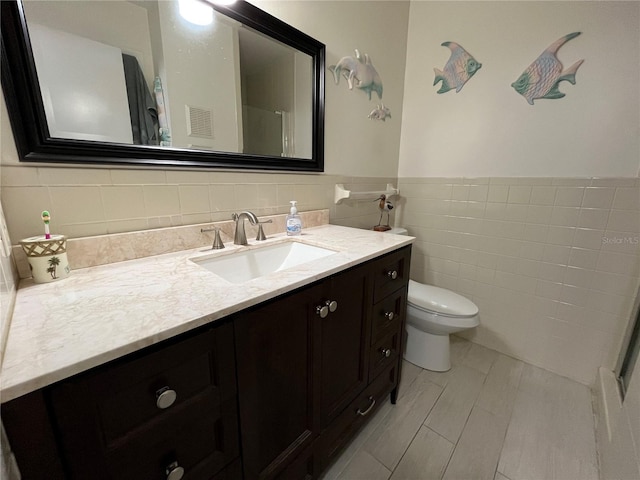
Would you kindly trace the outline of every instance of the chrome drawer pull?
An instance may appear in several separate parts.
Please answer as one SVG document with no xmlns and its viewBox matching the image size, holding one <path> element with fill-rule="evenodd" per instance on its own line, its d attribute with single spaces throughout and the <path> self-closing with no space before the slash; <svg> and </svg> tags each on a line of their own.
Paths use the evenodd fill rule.
<svg viewBox="0 0 640 480">
<path fill-rule="evenodd" d="M 360 409 L 357 410 L 357 414 L 361 416 L 366 416 L 372 410 L 376 403 L 376 402 L 373 396 L 370 396 L 369 399 L 370 403 L 371 402 L 369 407 L 365 410 L 363 411 Z"/>
<path fill-rule="evenodd" d="M 385 314 L 384 314 L 387 319 L 391 321 L 395 317 L 395 313 L 392 311 L 390 312 L 385 312 Z"/>
<path fill-rule="evenodd" d="M 391 271 L 389 271 L 387 272 L 387 276 L 391 278 L 393 280 L 397 279 L 398 275 L 398 272 L 395 270 Z"/>
<path fill-rule="evenodd" d="M 169 387 L 166 386 L 156 391 L 156 404 L 158 408 L 163 409 L 169 408 L 175 401 L 177 397 L 177 393 Z"/>
<path fill-rule="evenodd" d="M 179 466 L 177 461 L 167 466 L 166 471 L 166 475 L 167 480 L 179 480 L 183 478 L 185 472 L 183 467 Z"/>
<path fill-rule="evenodd" d="M 387 358 L 391 356 L 392 350 L 390 349 L 382 349 L 381 352 L 383 356 Z"/>
</svg>

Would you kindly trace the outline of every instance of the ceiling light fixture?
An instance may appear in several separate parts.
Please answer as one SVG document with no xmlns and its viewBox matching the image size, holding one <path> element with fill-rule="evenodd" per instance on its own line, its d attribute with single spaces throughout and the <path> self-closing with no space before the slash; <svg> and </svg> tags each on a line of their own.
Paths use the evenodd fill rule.
<svg viewBox="0 0 640 480">
<path fill-rule="evenodd" d="M 211 24 L 213 21 L 213 8 L 206 3 L 200 0 L 179 0 L 179 13 L 185 20 L 193 24 L 203 26 Z"/>
</svg>

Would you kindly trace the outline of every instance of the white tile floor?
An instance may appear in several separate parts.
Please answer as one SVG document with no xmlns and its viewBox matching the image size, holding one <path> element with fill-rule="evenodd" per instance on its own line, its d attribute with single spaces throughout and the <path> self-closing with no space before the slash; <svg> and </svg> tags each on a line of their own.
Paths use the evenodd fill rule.
<svg viewBox="0 0 640 480">
<path fill-rule="evenodd" d="M 323 480 L 482 480 L 599 480 L 591 395 L 590 389 L 583 385 L 477 345 L 452 336 L 452 369 L 444 373 L 430 372 L 404 362 L 399 397 L 395 406 L 385 401 L 371 420 L 324 475 Z"/>
</svg>

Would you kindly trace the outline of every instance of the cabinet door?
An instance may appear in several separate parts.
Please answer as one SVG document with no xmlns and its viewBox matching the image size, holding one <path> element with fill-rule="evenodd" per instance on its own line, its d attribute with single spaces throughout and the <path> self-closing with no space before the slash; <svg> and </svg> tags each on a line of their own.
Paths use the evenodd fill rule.
<svg viewBox="0 0 640 480">
<path fill-rule="evenodd" d="M 316 317 L 316 321 L 319 326 L 319 333 L 316 337 L 316 349 L 320 354 L 320 389 L 321 421 L 323 429 L 366 387 L 368 371 L 368 344 L 370 324 L 371 285 L 368 265 L 347 271 L 335 276 L 325 282 L 323 302 L 336 302 L 335 311 L 329 312 L 325 318 Z"/>
<path fill-rule="evenodd" d="M 236 345 L 239 405 L 244 472 L 245 480 L 260 478 L 274 478 L 309 447 L 318 433 L 314 422 L 314 415 L 317 410 L 313 393 L 316 381 L 314 354 L 312 341 L 315 325 L 315 312 L 322 290 L 319 286 L 312 286 L 239 315 L 235 320 L 235 341 Z"/>
</svg>

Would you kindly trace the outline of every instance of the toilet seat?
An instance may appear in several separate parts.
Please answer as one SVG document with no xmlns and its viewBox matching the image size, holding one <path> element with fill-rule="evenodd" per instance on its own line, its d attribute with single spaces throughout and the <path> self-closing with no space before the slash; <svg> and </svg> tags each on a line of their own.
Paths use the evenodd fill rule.
<svg viewBox="0 0 640 480">
<path fill-rule="evenodd" d="M 471 318 L 478 314 L 478 307 L 472 302 L 466 298 L 454 292 L 438 287 L 423 284 L 410 280 L 408 291 L 408 303 L 415 308 L 422 311 L 444 317 L 461 318 Z"/>
</svg>

